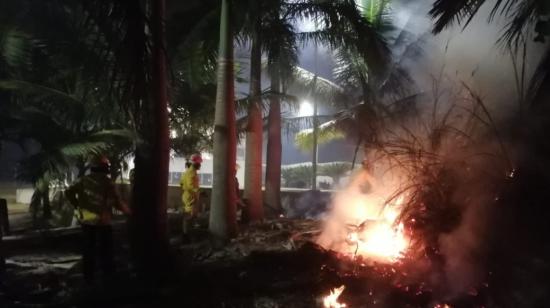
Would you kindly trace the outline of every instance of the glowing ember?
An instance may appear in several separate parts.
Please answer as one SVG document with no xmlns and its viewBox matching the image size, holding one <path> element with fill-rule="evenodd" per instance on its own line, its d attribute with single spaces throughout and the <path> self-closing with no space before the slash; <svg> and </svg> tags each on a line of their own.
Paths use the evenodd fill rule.
<svg viewBox="0 0 550 308">
<path fill-rule="evenodd" d="M 330 294 L 324 297 L 323 300 L 323 306 L 326 308 L 337 308 L 346 307 L 346 304 L 338 302 L 338 299 L 342 292 L 344 291 L 345 287 L 343 284 L 341 287 L 333 289 L 330 293 Z"/>
</svg>

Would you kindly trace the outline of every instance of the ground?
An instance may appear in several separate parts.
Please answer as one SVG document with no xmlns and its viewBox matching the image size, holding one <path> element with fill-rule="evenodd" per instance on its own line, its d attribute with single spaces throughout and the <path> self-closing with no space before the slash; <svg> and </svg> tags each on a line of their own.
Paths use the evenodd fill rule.
<svg viewBox="0 0 550 308">
<path fill-rule="evenodd" d="M 2 249 L 7 256 L 7 272 L 0 282 L 0 307 L 217 307 L 323 307 L 322 298 L 330 293 L 332 289 L 342 286 L 346 287 L 340 298 L 350 307 L 436 307 L 440 302 L 436 300 L 432 290 L 421 284 L 409 282 L 405 284 L 408 269 L 405 264 L 380 265 L 347 258 L 317 246 L 314 242 L 322 227 L 320 221 L 279 219 L 249 226 L 241 226 L 240 236 L 224 246 L 220 246 L 209 238 L 207 230 L 199 227 L 193 231 L 190 242 L 183 244 L 177 230 L 173 230 L 171 242 L 175 266 L 168 280 L 162 284 L 150 285 L 136 279 L 130 260 L 126 221 L 122 219 L 115 222 L 115 238 L 117 250 L 117 275 L 108 281 L 100 280 L 92 285 L 85 285 L 80 270 L 80 229 L 76 227 L 31 231 L 30 216 L 27 205 L 16 204 L 14 195 L 4 189 L 3 194 L 9 201 L 9 213 L 13 234 L 4 238 Z M 474 303 L 480 298 L 477 294 L 464 299 L 465 307 L 482 307 Z M 175 213 L 170 213 L 170 225 L 178 226 L 181 218 Z"/>
<path fill-rule="evenodd" d="M 6 241 L 8 248 L 19 247 L 18 255 L 8 258 L 8 270 L 1 289 L 0 300 L 1 307 L 322 307 L 321 299 L 333 289 L 343 285 L 347 286 L 340 299 L 351 307 L 433 307 L 437 304 L 431 291 L 420 285 L 411 283 L 403 286 L 399 282 L 406 276 L 405 265 L 393 265 L 365 264 L 345 258 L 315 245 L 314 240 L 321 227 L 319 221 L 280 219 L 242 228 L 240 236 L 227 245 L 219 248 L 209 240 L 205 230 L 196 229 L 190 243 L 182 245 L 176 236 L 172 240 L 177 268 L 166 283 L 153 286 L 137 282 L 130 265 L 124 223 L 118 223 L 116 229 L 118 275 L 111 280 L 88 286 L 83 283 L 79 268 L 80 257 L 77 250 L 78 229 L 61 229 Z M 472 296 L 465 307 L 479 307 L 474 304 L 476 297 Z"/>
</svg>

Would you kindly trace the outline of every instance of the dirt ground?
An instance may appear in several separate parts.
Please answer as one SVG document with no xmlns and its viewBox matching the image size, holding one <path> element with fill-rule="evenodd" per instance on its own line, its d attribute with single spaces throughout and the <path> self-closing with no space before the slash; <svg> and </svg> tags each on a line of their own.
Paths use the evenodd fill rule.
<svg viewBox="0 0 550 308">
<path fill-rule="evenodd" d="M 227 245 L 219 248 L 209 240 L 205 229 L 195 229 L 191 243 L 181 245 L 177 236 L 172 239 L 177 268 L 166 283 L 153 285 L 136 280 L 132 267 L 124 227 L 118 227 L 116 234 L 118 271 L 114 278 L 89 285 L 84 284 L 80 271 L 80 258 L 75 242 L 78 238 L 78 230 L 62 230 L 63 241 L 45 237 L 41 242 L 50 241 L 51 245 L 29 245 L 29 251 L 7 258 L 7 270 L 0 289 L 0 307 L 228 307 L 322 307 L 322 298 L 333 289 L 343 285 L 347 287 L 341 296 L 341 301 L 352 307 L 435 307 L 437 302 L 432 291 L 416 284 L 401 285 L 405 271 L 391 265 L 362 264 L 343 258 L 314 244 L 314 239 L 322 227 L 319 221 L 280 219 L 242 228 L 240 236 Z M 477 297 L 467 298 L 469 304 L 462 307 L 482 307 L 474 304 Z"/>
</svg>

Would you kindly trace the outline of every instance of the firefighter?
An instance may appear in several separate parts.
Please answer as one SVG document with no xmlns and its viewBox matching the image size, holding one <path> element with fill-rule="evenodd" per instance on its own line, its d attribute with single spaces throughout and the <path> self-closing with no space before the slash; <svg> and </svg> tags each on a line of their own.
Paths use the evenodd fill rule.
<svg viewBox="0 0 550 308">
<path fill-rule="evenodd" d="M 130 211 L 126 204 L 122 201 L 114 185 L 109 176 L 110 163 L 106 157 L 100 157 L 91 163 L 90 169 L 90 173 L 80 178 L 71 186 L 66 190 L 65 194 L 70 203 L 76 208 L 77 217 L 81 226 L 83 235 L 83 258 L 82 256 L 84 280 L 90 284 L 94 279 L 96 260 L 98 256 L 101 269 L 106 279 L 114 274 L 113 233 L 111 223 L 113 206 L 114 207 L 129 216 Z M 98 250 L 95 249 L 97 244 Z"/>
<path fill-rule="evenodd" d="M 184 173 L 181 179 L 180 184 L 182 191 L 183 215 L 183 233 L 185 237 L 188 233 L 191 224 L 197 216 L 199 197 L 199 178 L 197 172 L 201 168 L 202 158 L 199 154 L 196 154 L 191 157 L 191 164 Z"/>
</svg>

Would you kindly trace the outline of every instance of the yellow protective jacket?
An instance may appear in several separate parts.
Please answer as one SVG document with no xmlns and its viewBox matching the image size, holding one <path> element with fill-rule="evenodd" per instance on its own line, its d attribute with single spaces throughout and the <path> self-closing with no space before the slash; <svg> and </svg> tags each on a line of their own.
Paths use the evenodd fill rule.
<svg viewBox="0 0 550 308">
<path fill-rule="evenodd" d="M 113 183 L 106 174 L 98 173 L 92 173 L 79 179 L 65 191 L 66 198 L 76 207 L 79 220 L 81 224 L 96 225 L 110 225 L 112 217 L 112 208 L 114 207 L 126 213 L 130 212 L 121 201 L 119 196 Z"/>
<path fill-rule="evenodd" d="M 180 181 L 180 185 L 182 190 L 182 194 L 183 212 L 187 214 L 193 213 L 197 208 L 199 196 L 199 178 L 196 170 L 194 166 L 191 166 L 184 172 L 182 176 Z"/>
</svg>

